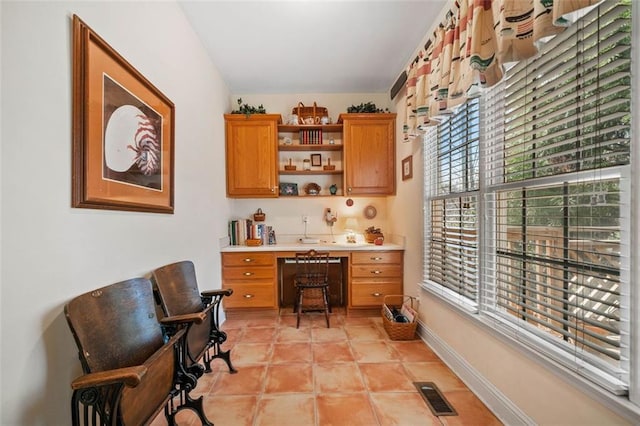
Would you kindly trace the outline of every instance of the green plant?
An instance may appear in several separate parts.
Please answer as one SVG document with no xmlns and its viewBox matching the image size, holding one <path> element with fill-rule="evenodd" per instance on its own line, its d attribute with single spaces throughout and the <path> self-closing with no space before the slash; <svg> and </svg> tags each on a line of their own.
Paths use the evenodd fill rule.
<svg viewBox="0 0 640 426">
<path fill-rule="evenodd" d="M 234 110 L 230 113 L 235 114 L 245 114 L 248 118 L 252 114 L 264 114 L 267 112 L 261 103 L 258 107 L 251 106 L 247 104 L 242 104 L 242 99 L 239 97 L 237 101 L 238 105 L 238 110 Z"/>
<path fill-rule="evenodd" d="M 353 105 L 347 108 L 347 113 L 382 113 L 389 112 L 388 108 L 382 109 L 376 107 L 375 103 L 371 102 L 363 103 L 357 106 Z"/>
</svg>

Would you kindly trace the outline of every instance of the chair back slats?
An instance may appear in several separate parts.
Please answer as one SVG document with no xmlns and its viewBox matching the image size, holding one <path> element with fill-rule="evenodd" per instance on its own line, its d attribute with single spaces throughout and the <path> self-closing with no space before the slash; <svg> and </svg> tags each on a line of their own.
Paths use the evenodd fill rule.
<svg viewBox="0 0 640 426">
<path fill-rule="evenodd" d="M 327 283 L 329 268 L 329 253 L 313 250 L 305 252 L 300 252 L 296 253 L 296 280 L 298 284 L 309 285 L 322 285 Z"/>
<path fill-rule="evenodd" d="M 153 280 L 155 284 L 162 296 L 160 302 L 165 315 L 170 316 L 199 312 L 204 308 L 198 287 L 194 264 L 190 261 L 182 261 L 163 266 L 153 271 Z"/>
<path fill-rule="evenodd" d="M 296 253 L 296 274 L 294 279 L 294 283 L 296 290 L 296 299 L 294 308 L 297 316 L 296 323 L 296 328 L 299 328 L 300 316 L 303 310 L 315 310 L 319 309 L 324 310 L 327 326 L 330 327 L 329 315 L 331 308 L 329 302 L 328 288 L 329 286 L 329 252 L 325 251 L 317 251 L 312 249 L 306 252 L 300 252 Z"/>
<path fill-rule="evenodd" d="M 65 307 L 65 316 L 76 341 L 85 373 L 102 371 L 142 364 L 164 344 L 163 335 L 156 316 L 151 283 L 146 278 L 133 278 L 80 295 L 69 302 Z"/>
</svg>

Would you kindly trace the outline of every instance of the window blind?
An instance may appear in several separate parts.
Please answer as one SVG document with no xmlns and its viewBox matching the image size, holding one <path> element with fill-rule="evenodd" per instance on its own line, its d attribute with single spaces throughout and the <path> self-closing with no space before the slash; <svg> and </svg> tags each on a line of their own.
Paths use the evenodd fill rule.
<svg viewBox="0 0 640 426">
<path fill-rule="evenodd" d="M 457 294 L 476 302 L 478 297 L 478 241 L 477 224 L 479 177 L 479 150 L 480 120 L 479 101 L 476 99 L 462 106 L 426 135 L 425 162 L 430 165 L 426 168 L 425 183 L 425 192 L 427 200 L 425 219 L 425 279 L 439 284 Z"/>
<path fill-rule="evenodd" d="M 489 132 L 485 160 L 489 185 L 486 189 L 487 211 L 487 266 L 483 273 L 483 309 L 520 328 L 519 338 L 524 341 L 535 335 L 566 353 L 567 366 L 603 384 L 590 371 L 604 372 L 612 378 L 627 384 L 629 351 L 628 326 L 629 283 L 622 279 L 629 264 L 629 223 L 630 105 L 631 6 L 629 2 L 605 1 L 543 47 L 538 56 L 515 65 L 507 71 L 503 84 L 492 89 L 488 97 L 501 107 L 487 109 L 483 121 L 494 126 L 502 121 L 502 129 Z M 624 393 L 624 386 L 607 385 L 613 392 Z"/>
</svg>

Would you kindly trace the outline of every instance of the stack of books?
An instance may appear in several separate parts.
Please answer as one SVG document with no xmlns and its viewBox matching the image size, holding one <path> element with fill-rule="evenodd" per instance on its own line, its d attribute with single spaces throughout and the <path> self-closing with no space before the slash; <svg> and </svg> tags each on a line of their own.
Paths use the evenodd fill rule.
<svg viewBox="0 0 640 426">
<path fill-rule="evenodd" d="M 250 219 L 238 219 L 229 221 L 228 226 L 228 232 L 231 245 L 245 245 L 247 239 L 257 239 L 262 240 L 262 244 L 269 244 L 269 235 L 273 228 L 262 223 L 255 223 Z"/>
<path fill-rule="evenodd" d="M 310 129 L 308 130 L 299 130 L 300 145 L 315 144 L 322 144 L 322 129 Z"/>
</svg>

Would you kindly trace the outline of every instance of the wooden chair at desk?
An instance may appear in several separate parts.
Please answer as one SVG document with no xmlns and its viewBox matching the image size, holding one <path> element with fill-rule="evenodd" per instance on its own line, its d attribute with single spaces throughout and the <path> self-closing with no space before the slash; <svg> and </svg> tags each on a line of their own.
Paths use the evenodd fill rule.
<svg viewBox="0 0 640 426">
<path fill-rule="evenodd" d="M 300 252 L 296 253 L 296 273 L 294 279 L 294 284 L 296 293 L 294 309 L 297 315 L 296 326 L 298 329 L 300 321 L 300 316 L 303 311 L 316 311 L 320 310 L 324 311 L 328 329 L 330 326 L 329 314 L 331 310 L 329 299 L 329 253 L 317 251 L 312 249 L 306 252 Z"/>
</svg>

